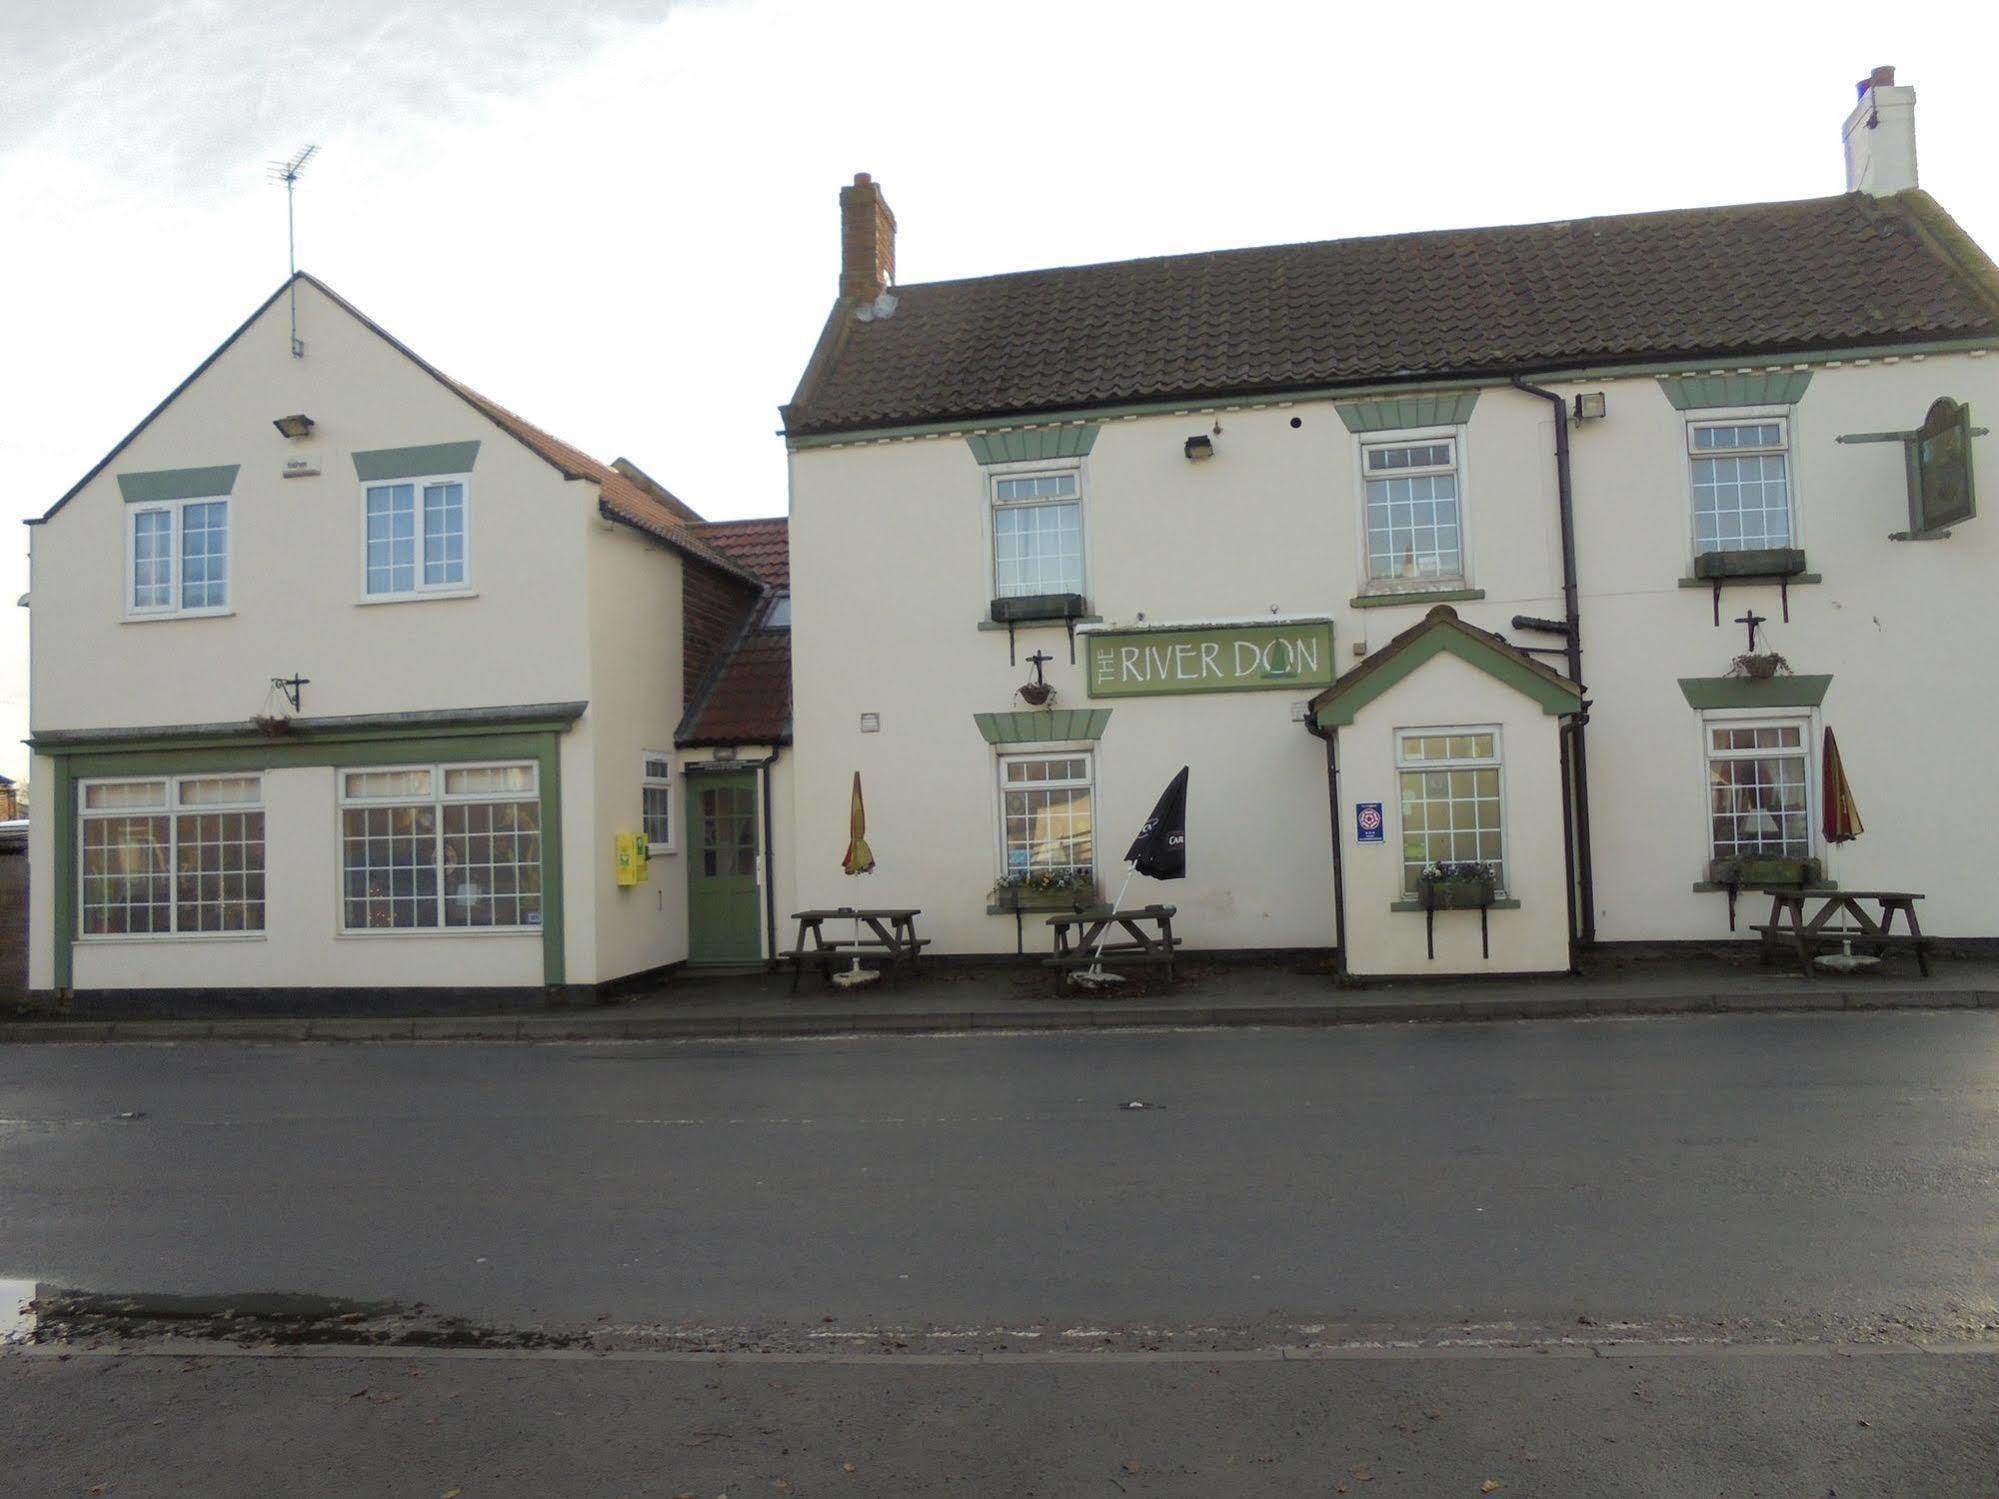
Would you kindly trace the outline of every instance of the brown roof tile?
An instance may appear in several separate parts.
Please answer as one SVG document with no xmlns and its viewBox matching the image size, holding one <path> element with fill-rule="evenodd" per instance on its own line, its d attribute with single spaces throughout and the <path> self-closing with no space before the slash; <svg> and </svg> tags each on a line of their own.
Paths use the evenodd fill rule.
<svg viewBox="0 0 1999 1499">
<path fill-rule="evenodd" d="M 788 521 L 783 517 L 704 522 L 694 528 L 698 537 L 770 586 L 781 589 L 789 587 L 788 552 Z"/>
<path fill-rule="evenodd" d="M 682 745 L 791 742 L 791 637 L 789 629 L 751 630 L 741 636 L 706 693 L 682 725 L 675 739 Z"/>
<path fill-rule="evenodd" d="M 838 305 L 785 419 L 792 437 L 1133 403 L 1556 370 L 1584 365 L 1760 355 L 1962 337 L 1999 337 L 1999 271 L 1925 192 L 1877 198 L 1864 195 L 1214 252 L 898 287 L 893 315 L 860 323 L 850 305 Z"/>
</svg>

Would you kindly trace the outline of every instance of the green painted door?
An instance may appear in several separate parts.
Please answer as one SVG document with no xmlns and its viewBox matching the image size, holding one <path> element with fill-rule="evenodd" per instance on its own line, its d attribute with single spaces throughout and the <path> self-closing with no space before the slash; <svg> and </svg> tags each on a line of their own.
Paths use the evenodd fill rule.
<svg viewBox="0 0 1999 1499">
<path fill-rule="evenodd" d="M 758 811 L 755 772 L 687 774 L 691 863 L 688 872 L 690 961 L 698 963 L 755 962 L 762 956 L 760 939 Z"/>
</svg>

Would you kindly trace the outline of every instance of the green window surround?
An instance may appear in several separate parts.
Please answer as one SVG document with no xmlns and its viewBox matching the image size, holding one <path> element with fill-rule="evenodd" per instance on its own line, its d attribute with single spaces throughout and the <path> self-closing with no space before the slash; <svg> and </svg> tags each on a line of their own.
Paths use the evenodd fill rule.
<svg viewBox="0 0 1999 1499">
<path fill-rule="evenodd" d="M 1354 433 L 1459 425 L 1468 422 L 1480 394 L 1474 389 L 1465 391 L 1395 397 L 1338 404 L 1335 408 L 1349 432 Z"/>
<path fill-rule="evenodd" d="M 172 737 L 174 730 L 136 730 L 123 735 L 61 734 L 37 736 L 31 747 L 53 761 L 48 801 L 55 814 L 52 867 L 54 931 L 53 988 L 73 988 L 73 951 L 77 936 L 77 783 L 89 779 L 282 770 L 286 769 L 530 759 L 538 765 L 542 815 L 543 920 L 541 932 L 545 984 L 565 983 L 563 853 L 560 740 L 585 706 L 580 704 L 545 705 L 540 718 L 498 723 L 490 716 L 440 714 L 389 716 L 395 727 L 360 727 L 370 720 L 294 719 L 294 733 L 277 738 L 229 725 L 206 726 L 210 732 Z M 328 906 L 326 920 L 337 925 L 338 911 Z"/>
<path fill-rule="evenodd" d="M 975 724 L 988 744 L 1050 743 L 1072 741 L 1093 741 L 1101 739 L 1112 709 L 1047 709 L 1043 710 L 974 714 Z"/>
<path fill-rule="evenodd" d="M 1816 707 L 1823 701 L 1832 679 L 1830 675 L 1796 675 L 1760 679 L 1744 677 L 1680 678 L 1678 684 L 1689 706 L 1698 710 L 1734 708 L 1783 708 Z"/>
<path fill-rule="evenodd" d="M 160 471 L 121 473 L 116 476 L 125 503 L 159 503 L 178 500 L 218 497 L 231 494 L 241 466 L 232 464 Z"/>
<path fill-rule="evenodd" d="M 1674 408 L 1681 411 L 1711 408 L 1792 405 L 1802 398 L 1812 378 L 1810 370 L 1772 370 L 1742 374 L 1698 375 L 1659 379 L 1659 386 Z"/>
<path fill-rule="evenodd" d="M 356 451 L 352 455 L 358 479 L 363 482 L 376 482 L 427 476 L 469 473 L 473 469 L 480 446 L 478 440 L 377 450 Z"/>
<path fill-rule="evenodd" d="M 1071 425 L 985 432 L 968 435 L 966 440 L 977 462 L 983 466 L 1005 463 L 1080 458 L 1089 454 L 1101 428 L 1097 425 Z"/>
</svg>

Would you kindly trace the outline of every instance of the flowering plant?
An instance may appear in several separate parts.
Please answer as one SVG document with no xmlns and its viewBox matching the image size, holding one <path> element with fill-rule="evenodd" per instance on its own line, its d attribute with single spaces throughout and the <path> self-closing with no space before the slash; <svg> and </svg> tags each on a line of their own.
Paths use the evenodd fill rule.
<svg viewBox="0 0 1999 1499">
<path fill-rule="evenodd" d="M 1422 882 L 1431 884 L 1455 881 L 1493 880 L 1496 872 L 1491 864 L 1480 861 L 1433 861 L 1425 865 L 1420 875 Z"/>
<path fill-rule="evenodd" d="M 1095 888 L 1095 877 L 1093 869 L 1087 866 L 1014 870 L 1001 876 L 996 888 L 1055 893 Z"/>
</svg>

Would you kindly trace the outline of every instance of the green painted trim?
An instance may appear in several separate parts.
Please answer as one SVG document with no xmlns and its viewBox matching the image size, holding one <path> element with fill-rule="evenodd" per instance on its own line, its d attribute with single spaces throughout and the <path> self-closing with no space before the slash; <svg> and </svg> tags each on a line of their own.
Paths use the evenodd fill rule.
<svg viewBox="0 0 1999 1499">
<path fill-rule="evenodd" d="M 1813 376 L 1810 370 L 1767 370 L 1748 373 L 1695 375 L 1661 379 L 1658 383 L 1669 402 L 1678 410 L 1796 404 L 1803 396 Z"/>
<path fill-rule="evenodd" d="M 968 434 L 966 440 L 976 460 L 982 465 L 1029 461 L 1080 458 L 1089 454 L 1101 428 L 1096 425 L 1069 425 Z"/>
<path fill-rule="evenodd" d="M 1412 640 L 1378 669 L 1352 672 L 1311 701 L 1312 718 L 1319 728 L 1350 726 L 1359 712 L 1438 654 L 1452 654 L 1533 700 L 1549 715 L 1576 712 L 1582 699 L 1581 689 L 1566 681 L 1550 678 L 1443 620 Z"/>
<path fill-rule="evenodd" d="M 1397 900 L 1390 904 L 1390 911 L 1396 913 L 1421 913 L 1428 909 L 1421 901 Z M 1521 901 L 1513 898 L 1495 898 L 1483 908 L 1489 910 L 1521 910 Z M 1478 907 L 1440 908 L 1448 909 L 1474 910 Z"/>
<path fill-rule="evenodd" d="M 1816 585 L 1822 583 L 1822 575 L 1814 571 L 1791 575 L 1760 575 L 1714 578 L 1683 577 L 1678 580 L 1678 587 L 1686 589 L 1712 589 L 1718 584 L 1727 588 L 1751 584 L 1774 587 L 1783 586 Z"/>
<path fill-rule="evenodd" d="M 419 477 L 468 473 L 472 471 L 480 445 L 478 439 L 380 450 L 354 451 L 352 456 L 358 480 L 373 482 Z"/>
<path fill-rule="evenodd" d="M 1428 605 L 1483 600 L 1486 596 L 1484 589 L 1457 589 L 1453 590 L 1418 590 L 1360 595 L 1349 599 L 1349 606 L 1355 608 L 1375 608 L 1401 606 Z"/>
<path fill-rule="evenodd" d="M 986 743 L 993 744 L 1041 743 L 1068 741 L 1092 741 L 1101 739 L 1112 709 L 1050 709 L 1046 710 L 973 714 L 975 722 Z"/>
<path fill-rule="evenodd" d="M 1480 391 L 1472 389 L 1463 391 L 1384 398 L 1337 405 L 1336 410 L 1349 432 L 1356 433 L 1455 425 L 1468 421 L 1477 402 Z"/>
<path fill-rule="evenodd" d="M 99 750 L 193 748 L 364 740 L 384 738 L 419 739 L 494 732 L 505 729 L 564 730 L 583 714 L 586 701 L 485 708 L 430 710 L 403 713 L 292 718 L 281 735 L 266 734 L 253 722 L 79 730 L 43 730 L 28 741 L 34 752 L 55 756 Z"/>
<path fill-rule="evenodd" d="M 1113 420 L 1199 411 L 1239 410 L 1406 394 L 1423 386 L 1453 390 L 1511 387 L 1511 374 L 1424 381 L 1419 379 L 1280 389 L 1251 395 L 1208 398 L 1195 395 L 1169 400 L 945 420 L 797 436 L 785 433 L 788 450 L 859 445 L 1023 427 Z M 1999 338 L 1969 338 L 1883 345 L 1711 356 L 1703 359 L 1649 361 L 1518 371 L 1544 383 L 1715 373 L 1717 369 L 1822 364 L 1999 349 Z"/>
<path fill-rule="evenodd" d="M 186 499 L 217 497 L 231 494 L 241 465 L 226 465 L 145 472 L 121 473 L 116 476 L 125 503 L 156 503 Z"/>
<path fill-rule="evenodd" d="M 1680 678 L 1678 684 L 1689 706 L 1696 709 L 1816 707 L 1823 701 L 1832 679 L 1831 675 L 1800 675 L 1759 679 L 1743 677 Z"/>
<path fill-rule="evenodd" d="M 77 939 L 75 841 L 77 834 L 76 783 L 83 779 L 401 764 L 428 758 L 443 763 L 489 760 L 534 760 L 539 768 L 542 817 L 543 918 L 541 928 L 545 984 L 565 983 L 566 967 L 562 832 L 560 737 L 569 725 L 561 723 L 501 732 L 446 732 L 360 740 L 328 738 L 305 742 L 269 739 L 192 744 L 145 741 L 78 746 L 55 757 L 52 799 L 63 815 L 56 827 L 52 875 L 57 885 L 52 904 L 56 921 L 54 980 L 56 989 L 73 988 L 73 945 Z"/>
</svg>

